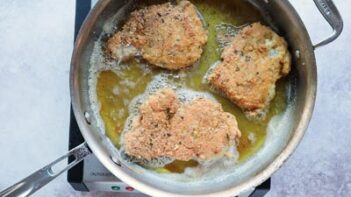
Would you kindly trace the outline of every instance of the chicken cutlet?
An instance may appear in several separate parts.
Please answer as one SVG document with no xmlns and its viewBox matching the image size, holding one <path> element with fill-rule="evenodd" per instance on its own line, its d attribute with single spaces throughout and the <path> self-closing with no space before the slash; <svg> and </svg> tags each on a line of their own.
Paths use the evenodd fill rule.
<svg viewBox="0 0 351 197">
<path fill-rule="evenodd" d="M 215 89 L 223 94 L 234 103 L 242 109 L 248 118 L 258 120 L 264 119 L 267 110 L 270 102 L 275 97 L 275 84 L 277 80 L 289 73 L 291 65 L 291 57 L 287 47 L 286 41 L 269 28 L 259 23 L 254 23 L 245 27 L 237 34 L 229 45 L 225 47 L 221 56 L 222 60 L 211 72 L 207 78 L 209 82 Z"/>
<path fill-rule="evenodd" d="M 209 160 L 223 156 L 229 148 L 231 146 L 235 145 L 237 140 L 241 134 L 238 128 L 236 118 L 231 114 L 224 112 L 220 104 L 204 98 L 197 98 L 187 103 L 180 103 L 175 92 L 173 90 L 165 88 L 160 90 L 153 95 L 149 97 L 147 101 L 142 104 L 139 109 L 139 114 L 133 120 L 131 129 L 124 134 L 124 144 L 126 153 L 137 158 L 150 160 L 165 157 L 183 161 L 196 160 Z"/>
<path fill-rule="evenodd" d="M 132 12 L 130 16 L 120 31 L 113 35 L 107 42 L 106 46 L 107 52 L 112 58 L 123 61 L 140 54 L 146 60 L 151 64 L 164 68 L 172 70 L 181 69 L 192 65 L 200 58 L 203 51 L 203 47 L 207 41 L 207 33 L 197 11 L 196 7 L 188 1 L 182 1 L 175 5 L 168 3 L 153 5 Z"/>
</svg>

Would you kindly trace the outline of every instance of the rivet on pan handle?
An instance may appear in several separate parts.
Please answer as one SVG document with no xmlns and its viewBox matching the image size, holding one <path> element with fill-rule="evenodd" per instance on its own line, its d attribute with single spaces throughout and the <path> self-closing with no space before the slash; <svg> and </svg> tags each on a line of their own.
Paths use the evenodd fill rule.
<svg viewBox="0 0 351 197">
<path fill-rule="evenodd" d="M 36 191 L 64 172 L 68 170 L 77 164 L 81 161 L 88 155 L 91 153 L 86 143 L 85 142 L 71 150 L 66 154 L 39 170 L 10 187 L 1 192 L 0 193 L 0 197 L 7 197 L 28 196 Z M 70 156 L 74 156 L 74 160 L 56 172 L 53 169 L 58 166 L 60 162 L 64 162 Z"/>
<path fill-rule="evenodd" d="M 332 0 L 314 0 L 315 3 L 321 13 L 330 25 L 332 27 L 333 31 L 332 35 L 320 42 L 314 45 L 315 49 L 319 47 L 323 46 L 335 40 L 341 33 L 343 29 L 343 21 L 341 16 L 338 10 Z"/>
</svg>

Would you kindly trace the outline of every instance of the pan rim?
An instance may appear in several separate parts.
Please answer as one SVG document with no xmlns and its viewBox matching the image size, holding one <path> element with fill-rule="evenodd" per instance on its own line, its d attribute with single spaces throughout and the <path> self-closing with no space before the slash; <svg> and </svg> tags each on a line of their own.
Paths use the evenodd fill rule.
<svg viewBox="0 0 351 197">
<path fill-rule="evenodd" d="M 86 18 L 78 34 L 74 48 L 71 61 L 70 80 L 70 93 L 73 110 L 75 116 L 79 127 L 84 138 L 93 152 L 104 166 L 113 174 L 120 179 L 138 190 L 150 195 L 155 196 L 200 196 L 198 195 L 190 195 L 170 192 L 159 189 L 142 182 L 132 177 L 113 162 L 103 146 L 97 139 L 94 133 L 86 122 L 84 116 L 84 112 L 81 107 L 81 95 L 79 91 L 79 63 L 78 58 L 81 54 L 82 50 L 82 45 L 88 38 L 88 34 L 83 32 L 90 32 L 97 18 L 106 7 L 110 1 L 103 0 L 99 0 Z M 201 194 L 201 196 L 215 196 L 219 195 L 228 196 L 241 193 L 255 187 L 263 182 L 279 169 L 294 151 L 300 142 L 307 128 L 312 115 L 315 102 L 317 87 L 317 79 L 316 62 L 311 40 L 301 19 L 291 4 L 287 1 L 279 1 L 280 5 L 291 11 L 303 31 L 301 33 L 310 42 L 306 44 L 308 52 L 310 52 L 311 64 L 311 72 L 307 76 L 306 95 L 304 96 L 305 104 L 302 111 L 300 119 L 296 122 L 298 123 L 288 143 L 278 155 L 262 170 L 254 176 L 239 184 L 225 190 L 206 194 Z"/>
</svg>

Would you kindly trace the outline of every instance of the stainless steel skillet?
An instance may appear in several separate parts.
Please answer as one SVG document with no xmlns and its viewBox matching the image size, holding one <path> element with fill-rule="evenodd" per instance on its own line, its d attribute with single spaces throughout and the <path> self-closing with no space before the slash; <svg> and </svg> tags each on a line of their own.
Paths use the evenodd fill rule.
<svg viewBox="0 0 351 197">
<path fill-rule="evenodd" d="M 87 81 L 90 56 L 95 38 L 102 30 L 102 23 L 128 2 L 115 0 L 100 0 L 91 12 L 82 27 L 78 36 L 73 53 L 70 77 L 70 83 L 72 104 L 78 124 L 86 142 L 71 151 L 45 167 L 0 193 L 0 196 L 28 196 L 62 173 L 75 165 L 92 151 L 106 168 L 123 181 L 141 191 L 153 196 L 179 196 L 214 195 L 227 196 L 236 195 L 255 187 L 268 178 L 277 170 L 292 153 L 302 138 L 312 114 L 316 93 L 317 76 L 314 50 L 335 40 L 341 33 L 343 26 L 342 18 L 331 0 L 314 0 L 318 8 L 334 30 L 331 36 L 317 44 L 313 45 L 305 28 L 300 18 L 288 1 L 284 0 L 247 0 L 261 10 L 282 33 L 289 43 L 293 56 L 296 82 L 294 90 L 294 103 L 289 130 L 283 140 L 281 148 L 270 149 L 263 159 L 259 160 L 256 168 L 250 168 L 246 174 L 240 177 L 230 177 L 211 185 L 196 185 L 190 188 L 185 185 L 173 185 L 166 180 L 156 179 L 139 172 L 134 171 L 125 166 L 121 162 L 106 145 L 106 139 L 98 130 L 94 124 L 94 120 L 91 114 L 91 108 L 87 93 L 88 86 Z M 70 156 L 74 156 L 75 160 L 62 169 L 57 171 L 53 170 L 56 164 Z"/>
</svg>

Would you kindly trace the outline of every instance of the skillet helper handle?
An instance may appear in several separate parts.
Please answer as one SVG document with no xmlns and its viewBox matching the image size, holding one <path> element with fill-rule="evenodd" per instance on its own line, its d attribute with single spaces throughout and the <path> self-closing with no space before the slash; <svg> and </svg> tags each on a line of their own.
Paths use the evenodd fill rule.
<svg viewBox="0 0 351 197">
<path fill-rule="evenodd" d="M 321 13 L 330 25 L 332 27 L 333 31 L 332 35 L 316 44 L 314 46 L 315 49 L 319 47 L 323 46 L 335 40 L 341 33 L 343 29 L 343 21 L 341 16 L 338 10 L 332 0 L 314 0 L 315 3 Z"/>
<path fill-rule="evenodd" d="M 10 187 L 1 192 L 0 193 L 0 197 L 7 197 L 28 196 L 36 191 L 64 172 L 68 170 L 77 164 L 81 161 L 88 155 L 91 153 L 86 143 L 86 141 L 78 146 L 71 150 L 66 154 L 39 170 Z M 58 167 L 58 163 L 62 162 L 70 156 L 74 156 L 74 160 L 61 169 L 54 173 L 54 167 Z"/>
</svg>

